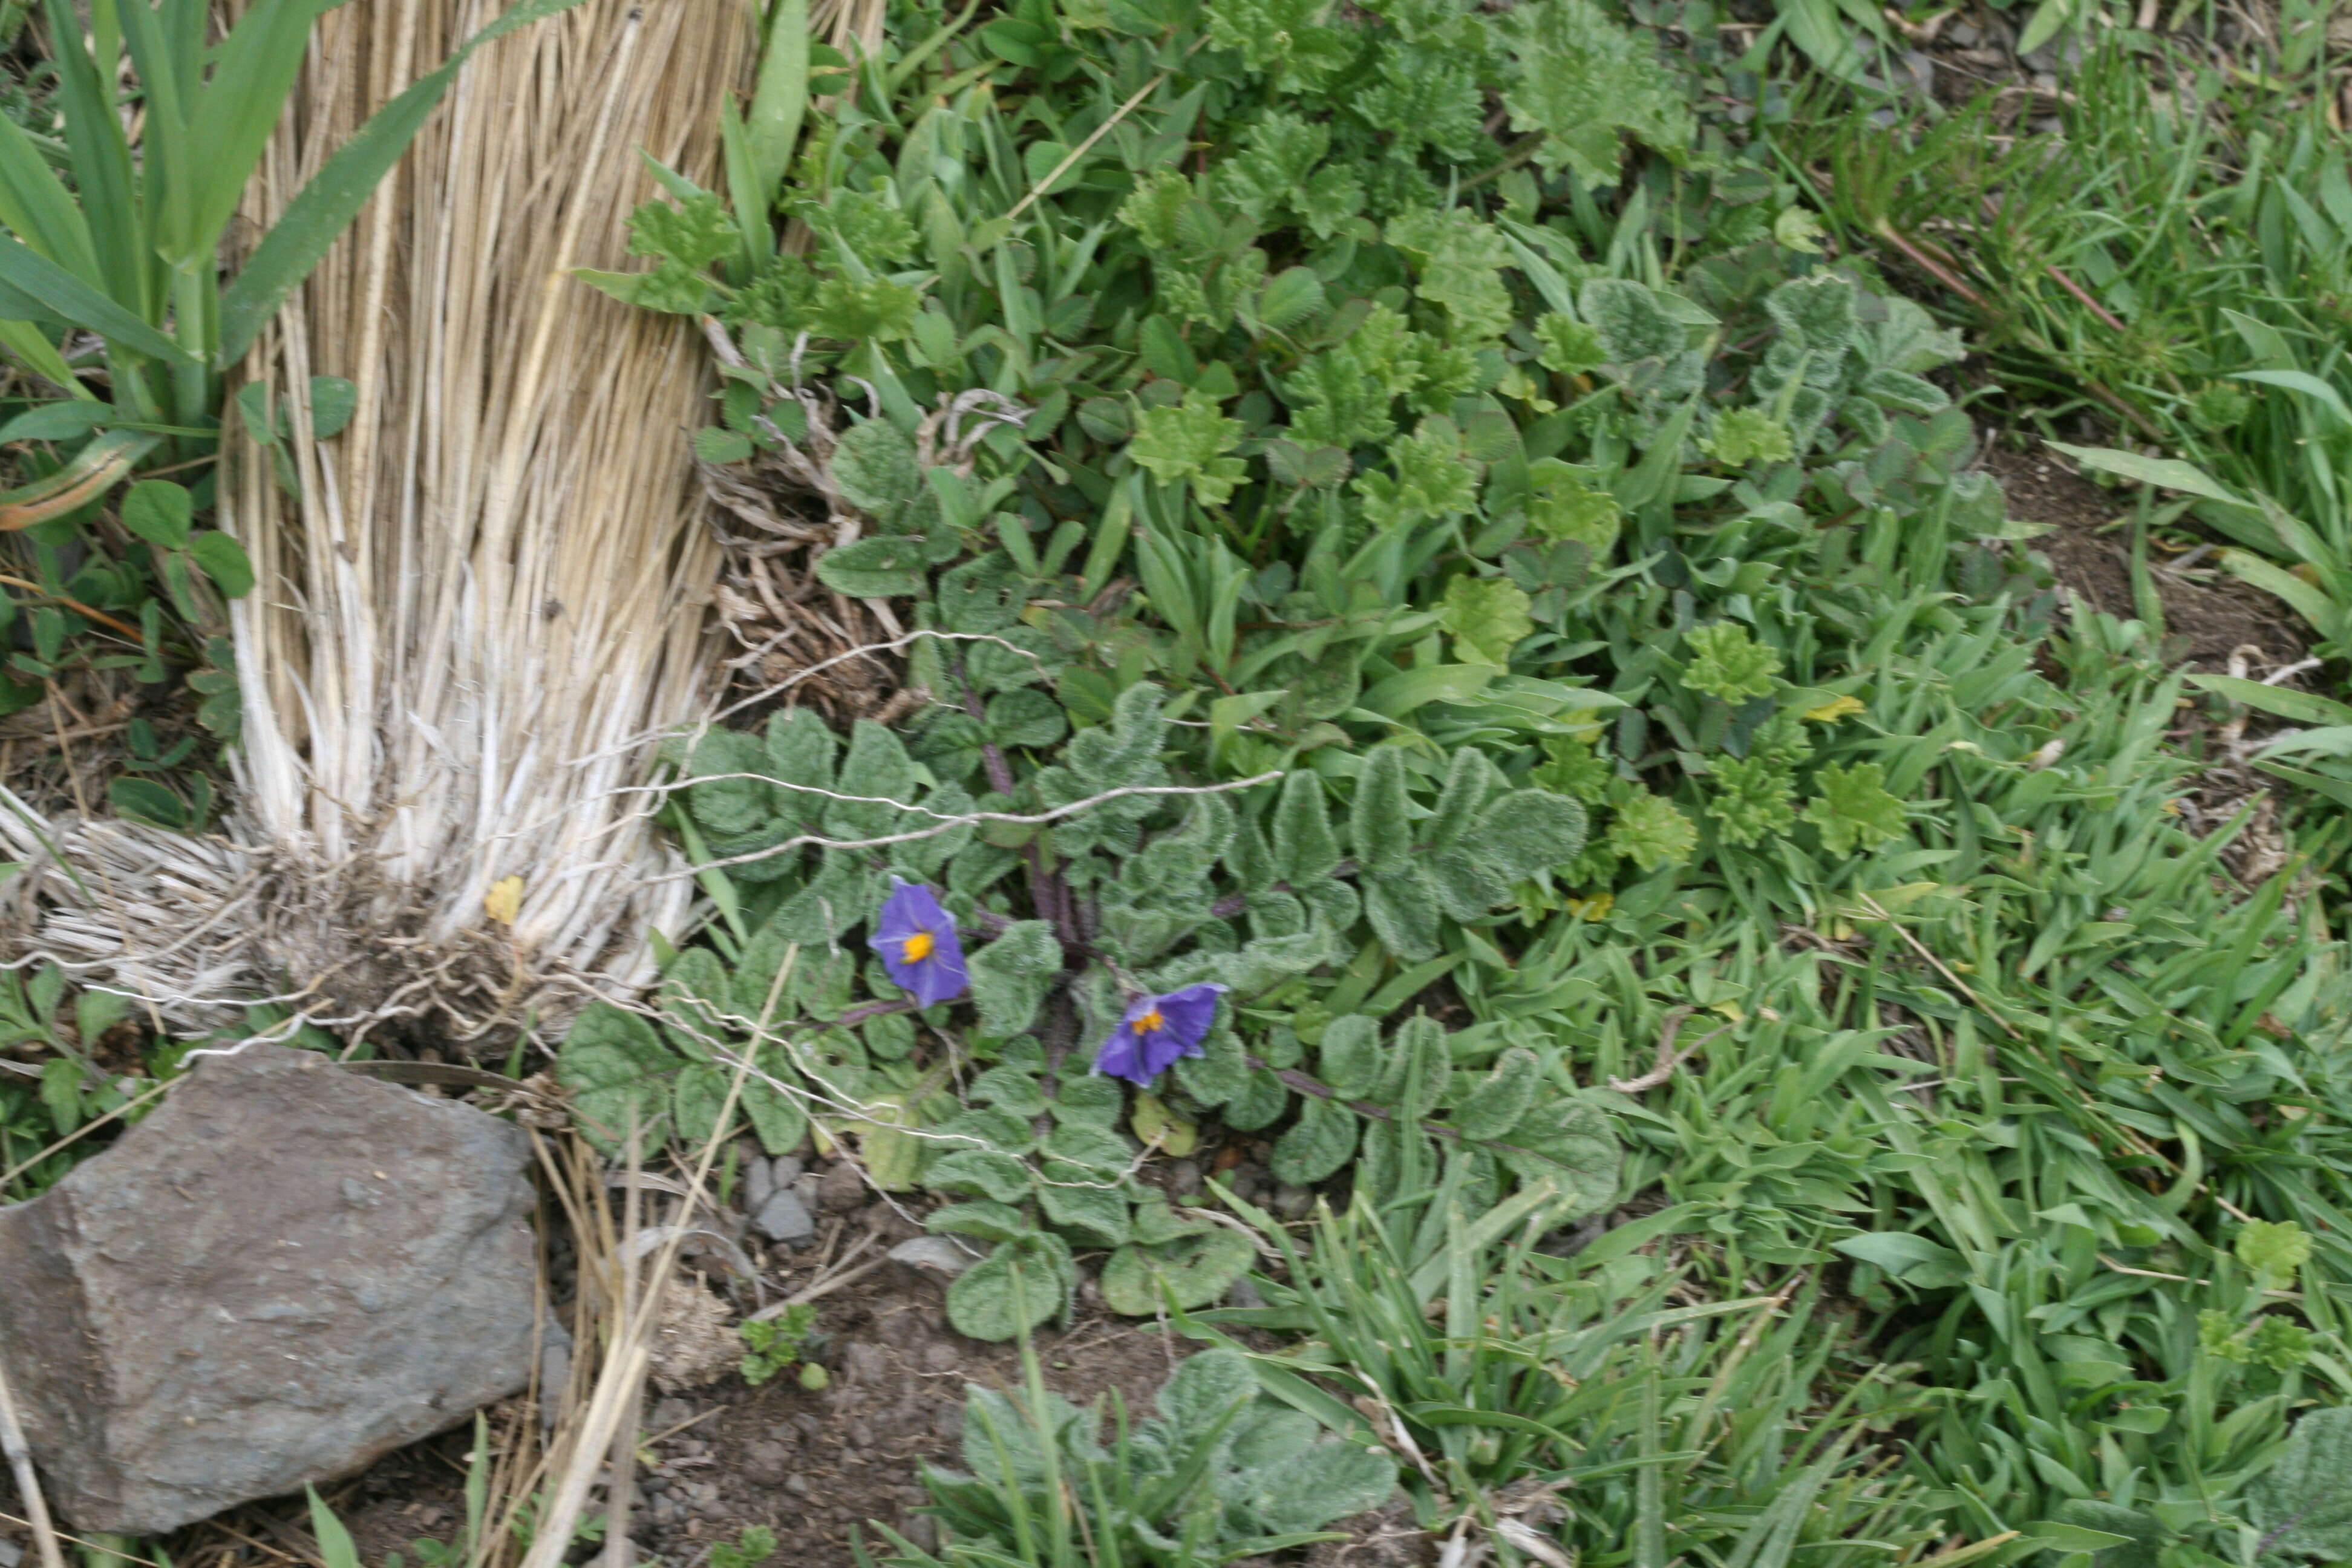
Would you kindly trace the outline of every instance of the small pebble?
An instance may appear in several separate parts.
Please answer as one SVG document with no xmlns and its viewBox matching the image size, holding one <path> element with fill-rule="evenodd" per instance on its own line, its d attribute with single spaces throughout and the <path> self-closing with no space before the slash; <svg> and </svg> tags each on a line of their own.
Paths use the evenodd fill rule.
<svg viewBox="0 0 2352 1568">
<path fill-rule="evenodd" d="M 1176 1162 L 1171 1171 L 1170 1190 L 1177 1197 L 1190 1197 L 1201 1190 L 1203 1184 L 1203 1176 L 1198 1162 L 1187 1159 Z"/>
<path fill-rule="evenodd" d="M 753 1223 L 762 1235 L 776 1242 L 796 1243 L 814 1237 L 815 1222 L 800 1196 L 791 1189 L 781 1189 L 772 1193 L 757 1214 Z"/>
<path fill-rule="evenodd" d="M 657 1434 L 679 1426 L 693 1417 L 697 1413 L 693 1406 L 684 1400 L 674 1396 L 663 1398 L 656 1403 L 648 1420 L 648 1430 Z"/>
<path fill-rule="evenodd" d="M 956 1238 L 947 1236 L 920 1236 L 894 1246 L 887 1254 L 891 1259 L 909 1268 L 950 1279 L 961 1274 L 981 1260 L 981 1253 L 960 1244 Z"/>
<path fill-rule="evenodd" d="M 742 1208 L 746 1213 L 755 1215 L 761 1210 L 777 1185 L 768 1162 L 762 1158 L 753 1158 L 746 1163 L 743 1168 Z"/>
<path fill-rule="evenodd" d="M 793 1155 L 776 1157 L 772 1165 L 773 1184 L 780 1187 L 793 1185 L 805 1172 L 805 1164 L 800 1158 Z"/>
<path fill-rule="evenodd" d="M 817 1208 L 827 1214 L 846 1214 L 863 1206 L 866 1200 L 866 1188 L 860 1173 L 855 1165 L 845 1161 L 837 1164 L 821 1179 L 817 1194 Z"/>
<path fill-rule="evenodd" d="M 1244 1278 L 1236 1281 L 1226 1295 L 1225 1301 L 1228 1306 L 1238 1308 L 1257 1308 L 1266 1305 L 1264 1299 L 1251 1279 Z"/>
<path fill-rule="evenodd" d="M 1304 1216 L 1314 1204 L 1314 1194 L 1310 1189 L 1284 1183 L 1276 1188 L 1272 1203 L 1276 1211 L 1286 1219 L 1297 1220 Z"/>
<path fill-rule="evenodd" d="M 803 1476 L 798 1473 L 794 1473 L 786 1477 L 782 1484 L 784 1489 L 804 1498 L 809 1495 L 811 1489 L 809 1483 Z"/>
<path fill-rule="evenodd" d="M 18 1543 L 5 1540 L 0 1540 L 0 1568 L 17 1568 L 24 1556 L 24 1548 Z"/>
</svg>

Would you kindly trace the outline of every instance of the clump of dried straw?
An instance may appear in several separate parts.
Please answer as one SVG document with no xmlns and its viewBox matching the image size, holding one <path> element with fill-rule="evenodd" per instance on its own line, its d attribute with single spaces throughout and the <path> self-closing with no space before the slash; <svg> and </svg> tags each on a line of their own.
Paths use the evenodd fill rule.
<svg viewBox="0 0 2352 1568">
<path fill-rule="evenodd" d="M 260 585 L 230 611 L 245 714 L 234 807 L 220 836 L 194 840 L 89 816 L 39 825 L 20 810 L 0 815 L 27 868 L 13 890 L 33 951 L 152 1003 L 169 1023 L 201 1028 L 260 995 L 286 997 L 308 1018 L 365 1029 L 404 1016 L 458 1038 L 506 1033 L 593 987 L 628 988 L 651 977 L 650 931 L 681 935 L 693 897 L 636 793 L 658 736 L 709 711 L 717 645 L 705 623 L 719 560 L 685 436 L 705 419 L 706 350 L 688 321 L 633 311 L 568 277 L 570 268 L 628 268 L 624 216 L 656 191 L 638 151 L 715 185 L 718 100 L 744 76 L 757 18 L 732 0 L 591 0 L 478 52 L 393 178 L 253 352 L 243 373 L 289 416 L 298 498 L 233 417 L 223 460 L 221 518 L 254 557 Z M 263 226 L 365 117 L 495 14 L 487 0 L 371 0 L 322 16 L 305 77 L 247 200 L 247 216 Z M 314 441 L 305 388 L 321 374 L 356 382 L 359 409 L 340 436 Z"/>
</svg>

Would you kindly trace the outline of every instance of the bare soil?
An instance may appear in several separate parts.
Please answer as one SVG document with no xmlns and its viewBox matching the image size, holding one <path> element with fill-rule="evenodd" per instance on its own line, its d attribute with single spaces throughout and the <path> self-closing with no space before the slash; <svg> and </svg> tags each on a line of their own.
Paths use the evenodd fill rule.
<svg viewBox="0 0 2352 1568">
<path fill-rule="evenodd" d="M 2004 487 L 2011 517 L 2051 527 L 2029 547 L 2046 557 L 2059 584 L 2092 608 L 2121 618 L 2137 616 L 2131 574 L 2127 504 L 2118 493 L 2104 489 L 2030 437 L 2027 450 L 2005 439 L 1988 442 L 1982 462 Z M 2310 644 L 2309 629 L 2279 601 L 2205 563 L 2173 567 L 2159 551 L 2151 551 L 2150 574 L 2164 613 L 2166 655 L 2200 669 L 2224 670 L 2234 649 L 2251 647 L 2250 662 L 2259 671 L 2303 658 Z"/>
</svg>

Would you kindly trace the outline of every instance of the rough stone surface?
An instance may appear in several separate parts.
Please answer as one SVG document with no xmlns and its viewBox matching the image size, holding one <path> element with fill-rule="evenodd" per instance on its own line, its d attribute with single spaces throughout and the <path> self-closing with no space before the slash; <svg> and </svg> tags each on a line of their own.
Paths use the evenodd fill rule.
<svg viewBox="0 0 2352 1568">
<path fill-rule="evenodd" d="M 35 1201 L 0 1211 L 0 1350 L 52 1502 L 79 1531 L 161 1533 L 239 1503 L 356 1470 L 387 1451 L 445 1428 L 526 1384 L 534 1356 L 535 1267 L 525 1135 L 480 1111 L 348 1073 L 316 1053 L 257 1044 L 235 1055 L 197 1058 L 188 1079 L 146 1120 Z"/>
<path fill-rule="evenodd" d="M 755 1215 L 762 1208 L 776 1186 L 772 1166 L 764 1155 L 756 1155 L 743 1163 L 743 1207 L 745 1212 Z"/>
<path fill-rule="evenodd" d="M 826 1173 L 820 1180 L 816 1201 L 819 1210 L 828 1215 L 851 1213 L 864 1205 L 866 1196 L 864 1181 L 854 1164 L 845 1160 Z"/>
<path fill-rule="evenodd" d="M 902 1242 L 889 1249 L 887 1256 L 894 1261 L 920 1274 L 952 1279 L 981 1260 L 981 1254 L 960 1244 L 955 1238 L 946 1236 L 920 1236 Z"/>
<path fill-rule="evenodd" d="M 788 1188 L 773 1191 L 752 1221 L 763 1235 L 776 1242 L 797 1242 L 813 1237 L 816 1230 L 814 1220 L 797 1194 Z"/>
</svg>

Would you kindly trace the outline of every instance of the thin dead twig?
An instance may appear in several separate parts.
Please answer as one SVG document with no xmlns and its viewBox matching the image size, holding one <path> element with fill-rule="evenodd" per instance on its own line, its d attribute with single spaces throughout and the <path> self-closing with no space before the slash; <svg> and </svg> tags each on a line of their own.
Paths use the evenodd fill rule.
<svg viewBox="0 0 2352 1568">
<path fill-rule="evenodd" d="M 1695 1055 L 1734 1026 L 1725 1024 L 1677 1052 L 1675 1047 L 1676 1037 L 1696 1008 L 1686 1005 L 1670 1009 L 1664 1021 L 1654 1067 L 1643 1074 L 1631 1079 L 1609 1079 L 1609 1087 L 1620 1093 L 1637 1094 L 1663 1085 L 1672 1078 L 1681 1063 Z"/>
<path fill-rule="evenodd" d="M 22 1429 L 5 1364 L 0 1364 L 0 1450 L 4 1450 L 21 1499 L 26 1506 L 41 1568 L 64 1568 L 64 1560 Z"/>
</svg>

